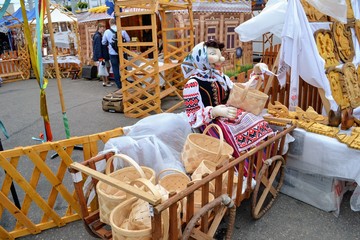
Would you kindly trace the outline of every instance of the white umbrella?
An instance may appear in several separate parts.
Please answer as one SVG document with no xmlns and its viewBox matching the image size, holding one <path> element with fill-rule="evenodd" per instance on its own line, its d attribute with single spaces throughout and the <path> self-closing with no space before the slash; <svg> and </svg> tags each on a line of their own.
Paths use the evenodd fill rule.
<svg viewBox="0 0 360 240">
<path fill-rule="evenodd" d="M 59 22 L 76 22 L 77 20 L 77 19 L 66 14 L 62 12 L 58 9 L 56 7 L 51 13 L 51 21 L 52 23 Z M 48 22 L 48 18 L 46 17 L 45 16 L 44 24 L 47 24 Z M 36 24 L 36 18 L 35 20 L 30 23 L 32 24 Z"/>
</svg>

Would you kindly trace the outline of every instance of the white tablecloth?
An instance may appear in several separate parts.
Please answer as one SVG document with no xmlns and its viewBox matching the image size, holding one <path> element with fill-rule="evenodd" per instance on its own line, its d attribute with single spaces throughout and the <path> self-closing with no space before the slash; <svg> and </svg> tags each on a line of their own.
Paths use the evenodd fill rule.
<svg viewBox="0 0 360 240">
<path fill-rule="evenodd" d="M 360 151 L 355 149 L 350 148 L 345 144 L 341 143 L 337 139 L 309 132 L 302 129 L 296 128 L 292 134 L 296 141 L 290 144 L 287 160 L 287 166 L 311 173 L 320 174 L 325 176 L 344 179 L 356 182 L 358 185 L 352 196 L 351 203 L 351 208 L 355 211 L 360 211 Z"/>
<path fill-rule="evenodd" d="M 81 62 L 77 56 L 58 56 L 58 58 L 57 59 L 59 64 L 64 63 L 74 63 L 80 65 Z M 48 57 L 43 57 L 43 64 L 53 64 L 54 62 L 53 56 L 46 56 Z"/>
</svg>

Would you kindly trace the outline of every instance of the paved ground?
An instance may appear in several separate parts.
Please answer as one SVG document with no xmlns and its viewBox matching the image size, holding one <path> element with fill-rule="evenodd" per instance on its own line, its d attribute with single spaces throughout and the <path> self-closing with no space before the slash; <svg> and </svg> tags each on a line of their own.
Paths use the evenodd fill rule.
<svg viewBox="0 0 360 240">
<path fill-rule="evenodd" d="M 281 194 L 274 206 L 262 219 L 256 221 L 251 219 L 250 213 L 249 202 L 245 201 L 237 210 L 237 215 L 233 239 L 272 239 L 276 240 L 301 239 L 331 239 L 335 240 L 339 239 L 360 239 L 360 232 L 358 228 L 360 224 L 360 213 L 351 211 L 349 204 L 349 194 L 346 194 L 342 203 L 339 217 L 335 217 L 332 213 L 322 211 L 285 195 Z M 123 114 L 102 112 L 101 99 L 107 92 L 115 91 L 115 87 L 105 88 L 97 81 L 63 79 L 62 82 L 64 98 L 72 136 L 81 136 L 112 129 L 116 127 L 127 126 L 135 123 L 138 119 L 126 118 Z M 39 115 L 39 88 L 35 80 L 29 80 L 4 84 L 0 89 L 0 119 L 5 125 L 11 137 L 5 141 L 4 136 L 0 133 L 4 149 L 9 149 L 19 146 L 25 146 L 39 144 L 31 138 L 37 137 L 43 128 L 42 121 Z M 47 90 L 47 100 L 54 140 L 65 139 L 65 134 L 62 119 L 61 109 L 57 87 L 56 80 L 50 80 Z M 92 239 L 85 230 L 81 221 L 77 221 L 60 228 L 56 228 L 45 231 L 38 235 L 23 237 L 19 239 L 52 239 L 56 240 L 61 239 L 65 240 L 80 239 Z M 9 214 L 4 213 L 0 220 L 0 225 L 6 228 L 13 219 Z M 18 169 L 25 174 L 27 169 Z M 0 180 L 2 181 L 3 174 L 0 170 Z M 40 184 L 38 191 L 42 192 Z"/>
</svg>

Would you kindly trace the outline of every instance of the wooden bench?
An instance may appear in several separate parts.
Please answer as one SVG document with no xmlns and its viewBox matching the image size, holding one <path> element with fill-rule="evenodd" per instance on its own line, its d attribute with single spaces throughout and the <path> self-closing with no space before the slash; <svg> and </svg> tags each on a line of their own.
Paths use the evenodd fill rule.
<svg viewBox="0 0 360 240">
<path fill-rule="evenodd" d="M 19 61 L 20 63 L 21 59 L 6 59 L 4 60 L 0 60 L 0 77 L 5 81 L 8 79 L 25 79 L 22 72 L 19 67 Z"/>
</svg>

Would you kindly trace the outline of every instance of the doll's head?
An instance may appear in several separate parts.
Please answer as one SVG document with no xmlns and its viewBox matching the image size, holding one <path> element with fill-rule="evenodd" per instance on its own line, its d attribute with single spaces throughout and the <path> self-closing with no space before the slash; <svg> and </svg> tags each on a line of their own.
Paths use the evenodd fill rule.
<svg viewBox="0 0 360 240">
<path fill-rule="evenodd" d="M 207 47 L 207 59 L 211 67 L 216 69 L 220 68 L 221 64 L 225 61 L 225 58 L 221 55 L 221 51 L 224 47 L 224 43 L 220 43 L 215 40 L 209 40 L 203 44 Z"/>
<path fill-rule="evenodd" d="M 224 47 L 224 43 L 220 43 L 215 40 L 209 40 L 206 42 L 201 42 L 194 47 L 189 54 L 184 60 L 181 66 L 185 79 L 192 75 L 197 74 L 203 75 L 204 79 L 208 79 L 210 75 L 207 75 L 211 72 L 218 71 L 221 64 L 226 59 L 221 55 L 221 51 Z"/>
</svg>

